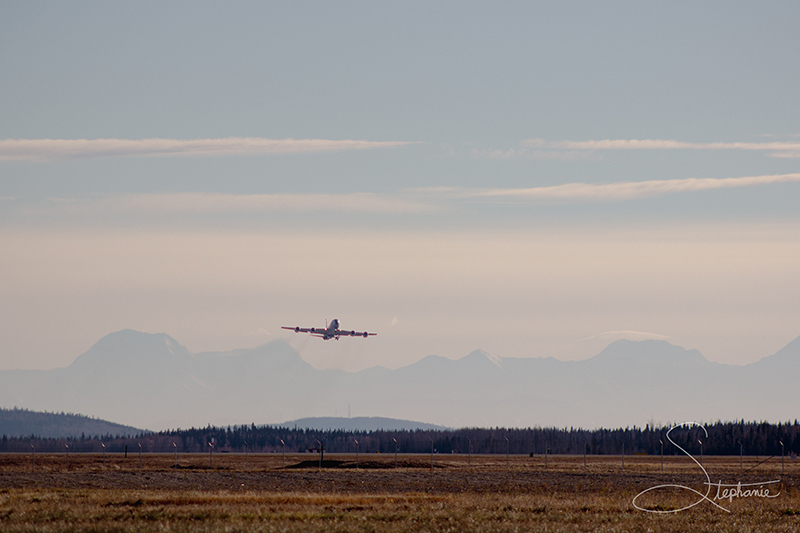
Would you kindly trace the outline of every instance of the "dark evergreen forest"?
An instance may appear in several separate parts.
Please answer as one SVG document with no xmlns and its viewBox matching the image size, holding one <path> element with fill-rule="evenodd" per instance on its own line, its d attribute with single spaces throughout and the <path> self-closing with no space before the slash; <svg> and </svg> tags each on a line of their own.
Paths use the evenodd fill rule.
<svg viewBox="0 0 800 533">
<path fill-rule="evenodd" d="M 33 445 L 40 452 L 62 452 L 67 444 L 71 452 L 100 452 L 104 443 L 108 452 L 123 452 L 126 447 L 138 450 L 139 443 L 145 453 L 178 451 L 184 453 L 209 452 L 209 443 L 214 442 L 214 452 L 244 452 L 246 448 L 251 453 L 300 452 L 318 448 L 318 441 L 322 443 L 324 450 L 332 453 L 355 452 L 357 439 L 360 453 L 394 453 L 395 447 L 401 453 L 452 453 L 499 454 L 509 452 L 513 454 L 544 454 L 546 449 L 552 454 L 628 455 L 637 454 L 659 455 L 662 451 L 666 456 L 683 453 L 665 437 L 669 427 L 639 427 L 587 430 L 571 428 L 469 428 L 439 431 L 322 431 L 272 426 L 245 426 L 197 428 L 140 434 L 133 437 L 106 435 L 102 437 L 48 438 L 3 436 L 0 442 L 0 452 L 30 452 Z M 800 450 L 800 427 L 796 420 L 792 423 L 743 422 L 718 422 L 705 425 L 708 435 L 699 427 L 679 427 L 672 430 L 670 436 L 674 442 L 693 455 L 699 453 L 702 440 L 702 453 L 709 455 L 733 455 L 780 456 L 782 448 L 788 454 Z"/>
</svg>

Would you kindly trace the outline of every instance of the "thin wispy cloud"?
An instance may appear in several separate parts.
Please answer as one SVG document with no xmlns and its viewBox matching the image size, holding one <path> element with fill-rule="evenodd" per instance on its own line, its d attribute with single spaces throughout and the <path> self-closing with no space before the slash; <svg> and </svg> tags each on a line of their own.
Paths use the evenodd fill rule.
<svg viewBox="0 0 800 533">
<path fill-rule="evenodd" d="M 13 139 L 0 140 L 0 160 L 29 160 L 38 161 L 106 157 L 211 156 L 254 155 L 272 155 L 362 150 L 403 146 L 417 143 L 398 141 L 335 140 L 321 139 L 284 139 L 244 138 L 230 137 L 232 138 L 187 140 L 154 138 L 137 140 L 121 139 Z"/>
<path fill-rule="evenodd" d="M 268 194 L 175 193 L 126 194 L 102 196 L 50 198 L 37 204 L 19 206 L 19 212 L 34 216 L 57 213 L 79 216 L 88 215 L 154 215 L 158 216 L 251 215 L 283 213 L 395 214 L 417 214 L 450 211 L 463 202 L 591 203 L 633 200 L 663 195 L 721 189 L 762 186 L 780 183 L 800 182 L 800 173 L 730 178 L 696 178 L 598 184 L 572 183 L 545 187 L 473 189 L 446 187 L 416 188 L 390 193 L 353 193 L 331 194 L 320 193 Z"/>
<path fill-rule="evenodd" d="M 539 138 L 522 140 L 516 147 L 502 150 L 472 150 L 472 155 L 495 159 L 581 159 L 589 157 L 593 151 L 633 150 L 729 150 L 770 152 L 766 156 L 782 158 L 800 158 L 800 142 L 727 142 L 696 143 L 673 140 L 655 139 L 615 139 L 576 141 L 569 140 L 551 141 Z"/>
<path fill-rule="evenodd" d="M 455 195 L 464 198 L 492 198 L 516 200 L 541 201 L 592 202 L 631 200 L 669 194 L 731 188 L 750 187 L 780 183 L 800 182 L 800 173 L 788 174 L 730 178 L 693 178 L 666 180 L 656 180 L 632 182 L 619 182 L 603 184 L 571 183 L 553 186 L 522 188 L 471 189 L 454 192 Z"/>
<path fill-rule="evenodd" d="M 401 197 L 371 193 L 329 194 L 253 194 L 249 195 L 213 193 L 168 193 L 164 194 L 128 194 L 97 198 L 50 199 L 51 204 L 62 210 L 80 212 L 195 215 L 212 214 L 256 214 L 300 212 L 375 213 L 415 213 L 436 210 L 435 206 Z"/>
<path fill-rule="evenodd" d="M 520 143 L 524 146 L 574 150 L 760 150 L 765 151 L 788 150 L 800 150 L 800 143 L 776 142 L 753 143 L 749 142 L 731 142 L 695 143 L 672 140 L 648 139 L 641 140 L 633 139 L 628 140 L 624 139 L 595 140 L 581 141 L 549 141 L 542 139 L 529 139 Z"/>
</svg>

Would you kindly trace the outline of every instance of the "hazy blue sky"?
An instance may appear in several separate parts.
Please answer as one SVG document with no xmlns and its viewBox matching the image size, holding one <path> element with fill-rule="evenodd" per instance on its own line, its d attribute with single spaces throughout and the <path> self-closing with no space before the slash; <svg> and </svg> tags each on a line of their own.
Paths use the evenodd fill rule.
<svg viewBox="0 0 800 533">
<path fill-rule="evenodd" d="M 306 2 L 3 2 L 0 9 L 0 369 L 64 367 L 103 335 L 124 328 L 168 333 L 193 351 L 233 349 L 287 337 L 314 366 L 356 369 L 379 364 L 396 368 L 433 353 L 457 359 L 477 347 L 503 357 L 587 358 L 617 338 L 659 338 L 703 352 L 711 360 L 743 364 L 772 353 L 800 334 L 800 5 L 795 2 Z M 378 337 L 325 343 L 280 331 L 280 325 L 314 326 L 338 317 L 344 327 L 377 331 Z"/>
</svg>

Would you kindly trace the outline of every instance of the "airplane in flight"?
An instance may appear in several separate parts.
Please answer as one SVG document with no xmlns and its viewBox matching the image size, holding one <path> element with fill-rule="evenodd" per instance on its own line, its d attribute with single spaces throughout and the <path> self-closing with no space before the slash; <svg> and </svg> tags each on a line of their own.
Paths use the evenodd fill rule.
<svg viewBox="0 0 800 533">
<path fill-rule="evenodd" d="M 324 340 L 334 339 L 339 340 L 340 336 L 361 337 L 367 338 L 369 336 L 377 335 L 377 333 L 361 332 L 341 330 L 339 328 L 339 323 L 338 319 L 334 319 L 328 324 L 326 323 L 326 328 L 312 328 L 288 327 L 282 326 L 282 329 L 292 330 L 296 333 L 308 333 L 313 336 L 321 338 Z"/>
</svg>

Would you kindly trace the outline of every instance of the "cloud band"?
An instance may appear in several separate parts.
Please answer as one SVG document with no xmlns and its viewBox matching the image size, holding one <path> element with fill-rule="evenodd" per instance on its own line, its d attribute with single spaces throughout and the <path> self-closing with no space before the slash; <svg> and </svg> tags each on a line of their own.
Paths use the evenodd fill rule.
<svg viewBox="0 0 800 533">
<path fill-rule="evenodd" d="M 745 142 L 730 142 L 694 143 L 674 140 L 654 139 L 615 139 L 576 141 L 567 140 L 559 141 L 551 141 L 539 138 L 522 140 L 516 147 L 500 150 L 472 150 L 473 155 L 486 157 L 490 159 L 584 159 L 595 151 L 626 150 L 720 150 L 767 151 L 769 157 L 784 158 L 800 158 L 800 142 L 765 142 L 761 143 Z"/>
<path fill-rule="evenodd" d="M 475 198 L 505 198 L 521 200 L 560 201 L 604 201 L 629 200 L 683 192 L 692 192 L 719 189 L 746 187 L 779 183 L 800 182 L 800 173 L 731 178 L 695 178 L 630 182 L 619 182 L 603 184 L 575 183 L 542 187 L 506 189 L 486 189 L 462 191 L 456 194 L 462 197 Z"/>
<path fill-rule="evenodd" d="M 648 139 L 639 140 L 635 139 L 619 139 L 576 141 L 549 141 L 542 139 L 529 139 L 521 142 L 521 145 L 529 147 L 574 150 L 661 150 L 665 149 L 678 150 L 748 150 L 781 151 L 789 150 L 796 151 L 800 150 L 800 143 L 782 142 L 770 142 L 760 143 L 738 142 L 726 143 L 722 142 L 706 143 L 694 143 L 672 140 Z"/>
<path fill-rule="evenodd" d="M 219 214 L 255 215 L 273 213 L 307 213 L 320 212 L 374 214 L 418 213 L 437 210 L 436 206 L 397 196 L 371 193 L 324 194 L 246 194 L 192 193 L 139 194 L 128 194 L 98 197 L 50 199 L 48 209 L 58 209 L 75 214 L 113 214 L 147 213 L 157 215 L 170 214 L 180 216 Z"/>
<path fill-rule="evenodd" d="M 296 139 L 242 138 L 232 137 L 220 139 L 205 139 L 185 140 L 156 138 L 135 140 L 121 139 L 12 139 L 0 140 L 0 160 L 51 160 L 108 157 L 200 156 L 247 155 L 270 155 L 361 150 L 402 146 L 415 143 L 411 142 L 391 141 L 382 142 L 359 140 Z"/>
</svg>

